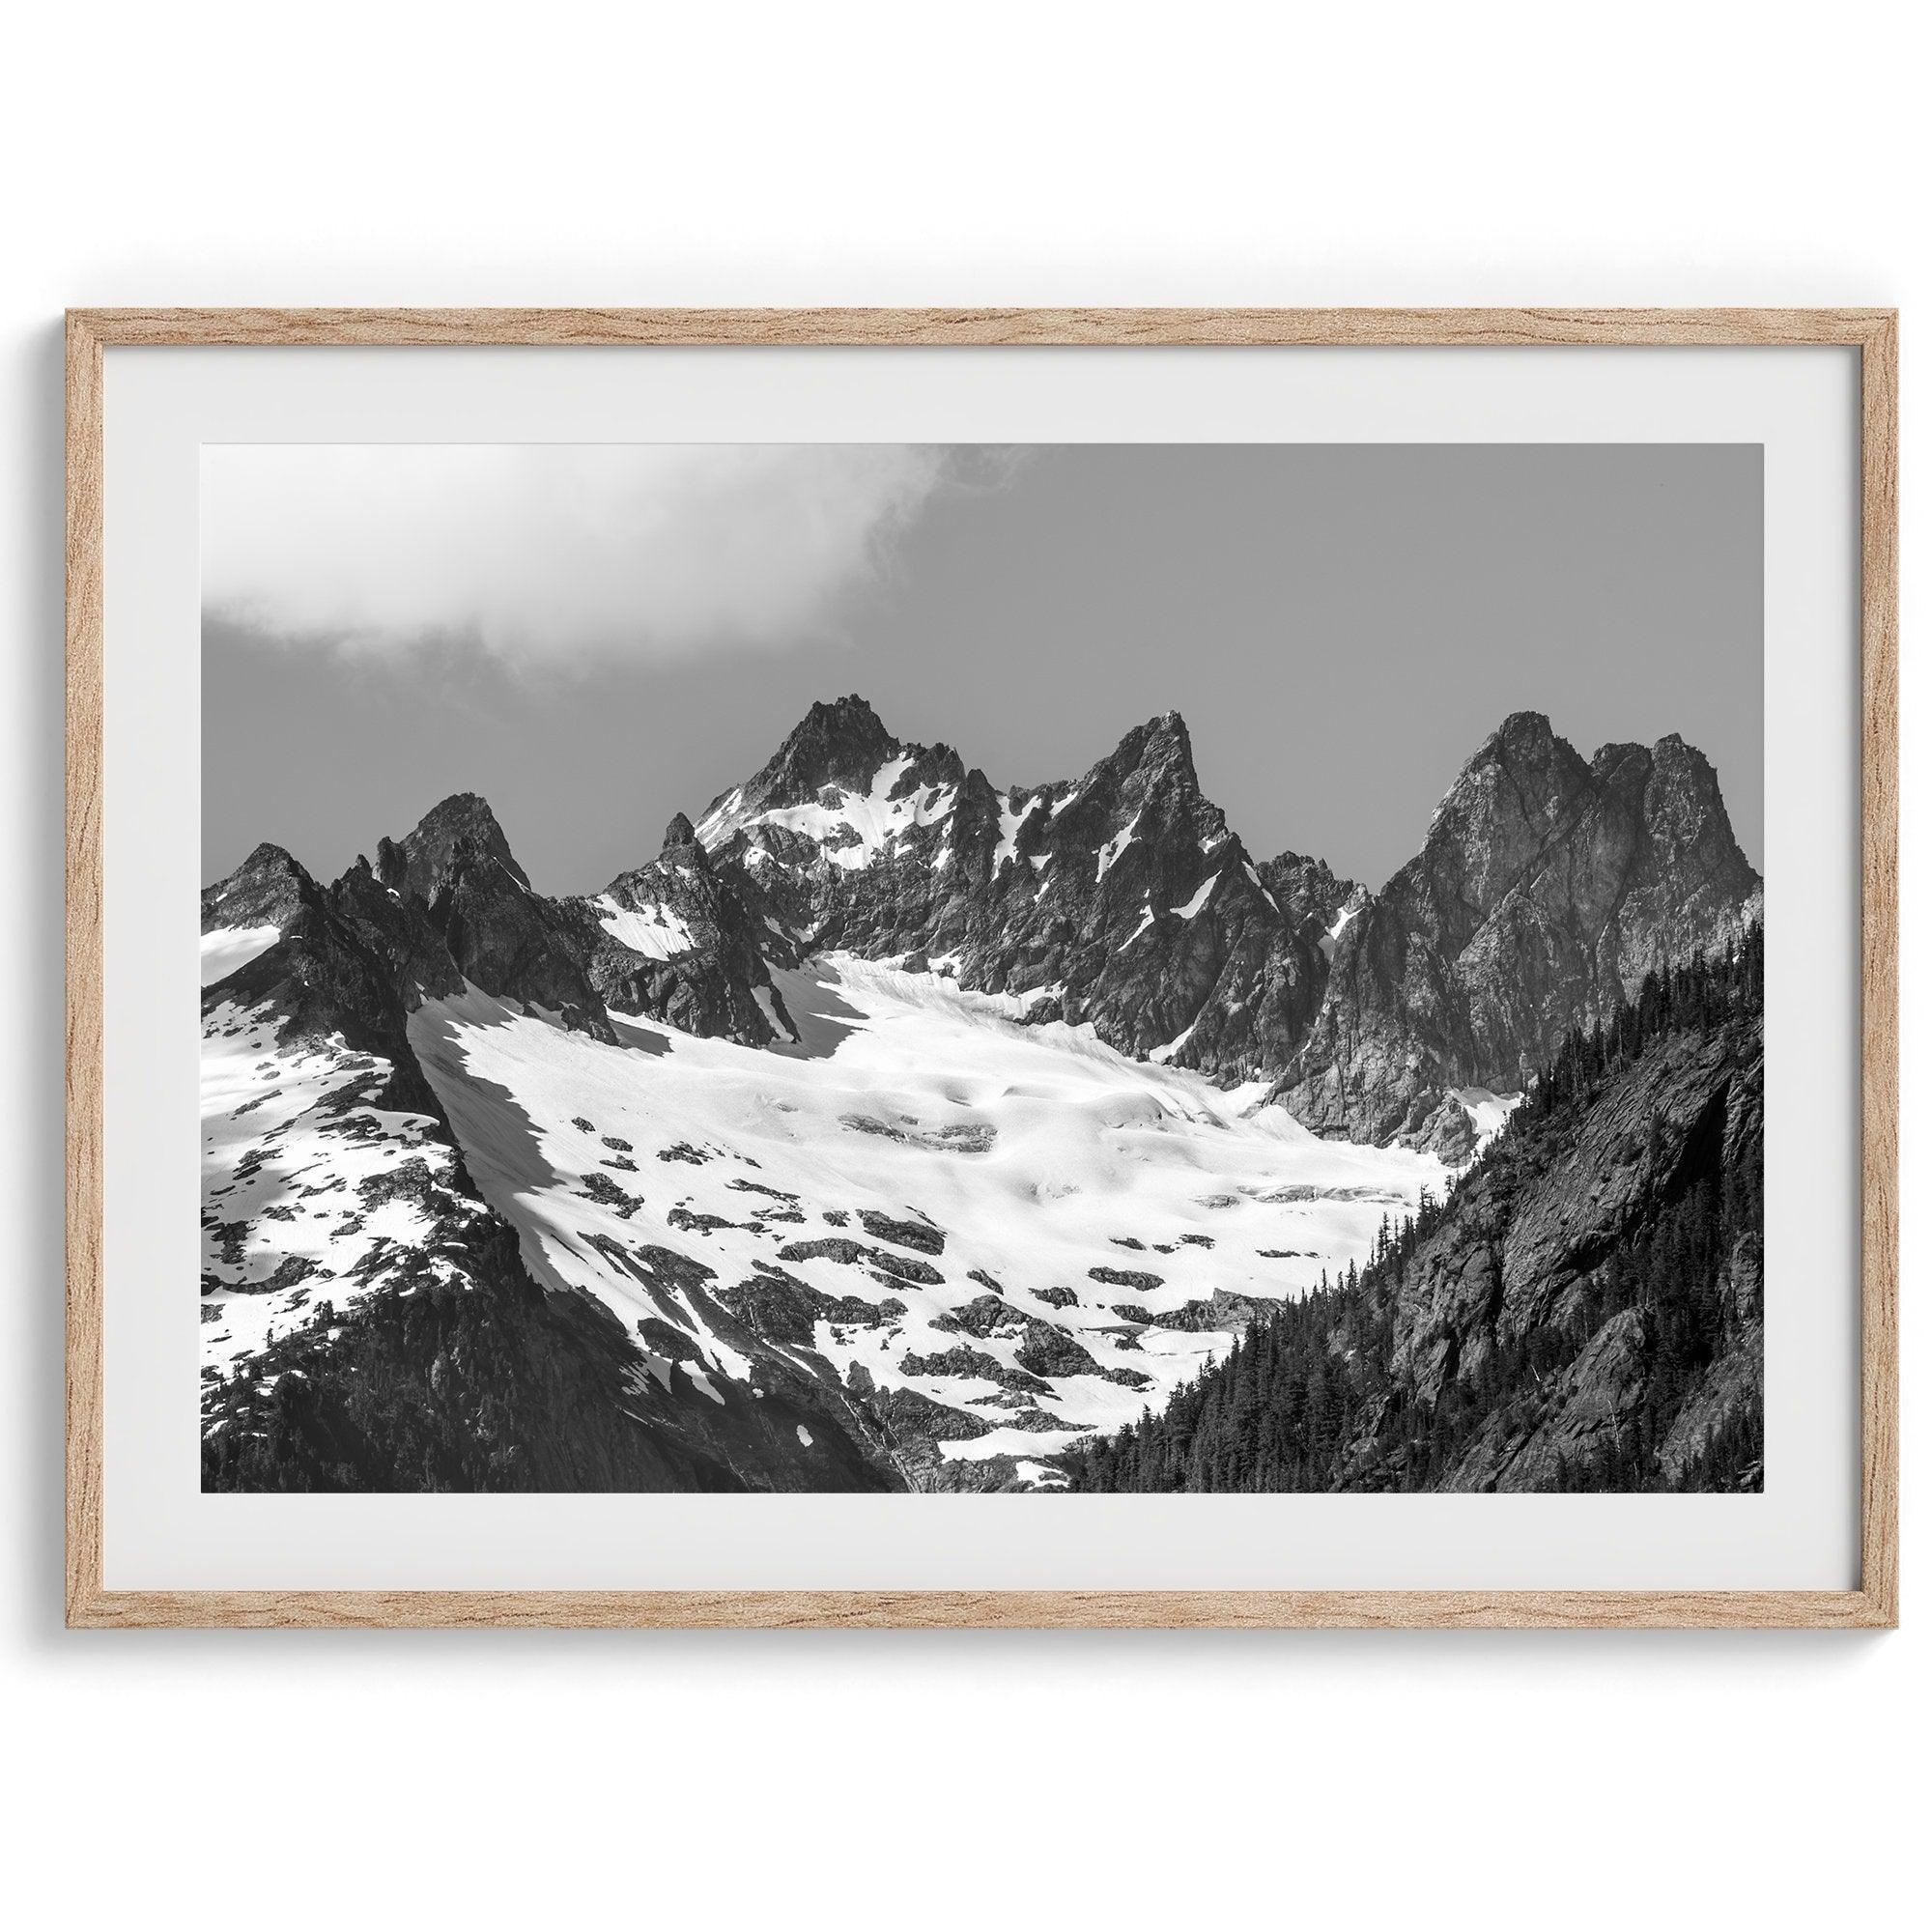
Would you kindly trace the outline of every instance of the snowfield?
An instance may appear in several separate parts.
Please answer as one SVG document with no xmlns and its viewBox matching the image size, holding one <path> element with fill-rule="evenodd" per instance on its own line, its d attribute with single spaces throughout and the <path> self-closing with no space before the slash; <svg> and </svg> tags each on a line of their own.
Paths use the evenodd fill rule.
<svg viewBox="0 0 1932 1932">
<path fill-rule="evenodd" d="M 779 1269 L 839 1307 L 816 1321 L 812 1347 L 842 1378 L 911 1391 L 957 1414 L 940 1455 L 953 1461 L 1037 1457 L 1137 1416 L 1230 1346 L 1241 1304 L 1212 1301 L 1217 1293 L 1266 1299 L 1300 1293 L 1365 1254 L 1383 1216 L 1411 1210 L 1422 1188 L 1442 1191 L 1448 1174 L 1433 1155 L 1321 1142 L 1251 1088 L 1225 1093 L 1195 1073 L 1122 1058 L 1083 1026 L 1018 1024 L 1021 1002 L 962 992 L 950 980 L 833 954 L 773 977 L 799 1030 L 796 1043 L 764 1050 L 692 1037 L 618 1012 L 615 1047 L 478 992 L 425 1005 L 411 1020 L 411 1042 L 455 1129 L 475 1184 L 519 1232 L 526 1264 L 545 1284 L 591 1293 L 639 1338 L 641 1399 L 678 1376 L 718 1400 L 755 1393 L 756 1367 L 718 1334 L 663 1256 L 699 1263 L 722 1292 Z M 1048 1488 L 1051 1472 L 1037 1461 L 1015 1480 Z M 1040 1329 L 1067 1338 L 1042 1350 Z"/>
</svg>

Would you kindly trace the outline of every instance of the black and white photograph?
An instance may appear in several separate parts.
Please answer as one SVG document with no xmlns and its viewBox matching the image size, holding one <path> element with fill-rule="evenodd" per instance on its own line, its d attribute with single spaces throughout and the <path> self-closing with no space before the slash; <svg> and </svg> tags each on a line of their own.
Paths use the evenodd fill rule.
<svg viewBox="0 0 1932 1932">
<path fill-rule="evenodd" d="M 1915 316 L 1929 296 L 1921 66 L 1894 8 L 1056 6 L 128 8 L 12 16 L 4 491 L 5 1212 L 17 1277 L 4 1297 L 9 1887 L 23 1923 L 304 1932 L 714 1925 L 809 1932 L 907 1918 L 918 1932 L 1744 1932 L 1896 1918 L 1920 1895 L 1931 1648 L 1903 1607 L 1931 1508 L 1926 1210 L 1932 682 L 1909 658 L 1932 495 L 1914 488 Z"/>
<path fill-rule="evenodd" d="M 233 444 L 201 452 L 200 1471 L 207 1492 L 1755 1492 L 1764 1488 L 1764 475 L 1756 444 Z"/>
</svg>

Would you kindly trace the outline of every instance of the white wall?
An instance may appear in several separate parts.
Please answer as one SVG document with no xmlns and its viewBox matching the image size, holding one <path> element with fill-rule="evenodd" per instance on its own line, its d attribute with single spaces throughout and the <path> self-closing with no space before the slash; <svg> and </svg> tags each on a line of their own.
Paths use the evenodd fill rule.
<svg viewBox="0 0 1932 1932">
<path fill-rule="evenodd" d="M 1105 1925 L 1169 1920 L 1199 1907 L 1364 1926 L 1462 1920 L 1626 1926 L 1885 1913 L 1874 1887 L 1907 1882 L 1923 1824 L 1900 1784 L 1922 1761 L 1929 1655 L 1922 1628 L 1888 1636 L 875 1637 L 69 1635 L 59 1629 L 60 341 L 64 304 L 228 302 L 1887 302 L 1907 307 L 1908 359 L 1929 287 L 1908 16 L 1878 6 L 1277 8 L 735 6 L 724 9 L 121 6 L 14 16 L 1 146 L 0 342 L 0 713 L 1 904 L 17 918 L 0 950 L 4 1204 L 16 1267 L 0 1308 L 5 1681 L 9 1901 L 53 1887 L 92 1923 L 157 1904 L 205 1923 L 570 1922 L 588 1910 L 622 1918 Z M 1922 957 L 1925 786 L 1908 781 L 1908 958 Z M 1926 1533 L 1923 1432 L 1907 1425 L 1908 1547 Z M 1908 497 L 1906 583 L 1918 591 L 1923 495 Z M 1907 1222 L 1906 1300 L 1924 1277 L 1924 1216 Z M 1906 1089 L 1924 1089 L 1925 1028 L 1909 1014 Z M 1908 742 L 1926 739 L 1918 679 L 1908 681 Z M 1924 1165 L 1922 1114 L 1908 1123 L 1907 1170 Z M 1909 1369 L 1922 1367 L 1924 1324 L 1908 1311 Z M 1909 358 L 1907 443 L 1921 413 Z"/>
</svg>

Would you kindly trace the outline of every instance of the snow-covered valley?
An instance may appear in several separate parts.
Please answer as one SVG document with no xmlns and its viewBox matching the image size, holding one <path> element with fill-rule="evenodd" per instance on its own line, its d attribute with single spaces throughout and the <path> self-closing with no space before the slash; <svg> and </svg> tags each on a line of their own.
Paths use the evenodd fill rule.
<svg viewBox="0 0 1932 1932">
<path fill-rule="evenodd" d="M 810 1343 L 790 1352 L 830 1365 L 843 1387 L 906 1392 L 931 1406 L 940 1483 L 953 1463 L 990 1463 L 1018 1485 L 1057 1480 L 1037 1458 L 1141 1413 L 1228 1347 L 1256 1303 L 1299 1293 L 1365 1255 L 1384 1215 L 1401 1215 L 1448 1178 L 1434 1155 L 1321 1142 L 1251 1089 L 1225 1093 L 1198 1074 L 1123 1058 L 1083 1026 L 1019 1024 L 1019 1001 L 961 992 L 948 980 L 831 953 L 775 978 L 800 1037 L 794 1045 L 756 1049 L 618 1013 L 615 1046 L 474 991 L 421 1006 L 409 1035 L 486 1201 L 518 1228 L 526 1265 L 548 1286 L 591 1293 L 636 1334 L 649 1372 L 640 1398 L 684 1381 L 719 1403 L 757 1398 L 758 1363 L 705 1309 L 721 1303 L 742 1321 L 747 1304 L 802 1287 Z"/>
</svg>

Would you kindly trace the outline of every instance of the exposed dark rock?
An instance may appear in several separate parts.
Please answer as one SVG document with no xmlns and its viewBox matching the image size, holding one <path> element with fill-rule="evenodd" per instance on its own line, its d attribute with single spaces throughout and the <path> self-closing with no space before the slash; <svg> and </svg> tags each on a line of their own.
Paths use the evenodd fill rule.
<svg viewBox="0 0 1932 1932">
<path fill-rule="evenodd" d="M 841 1115 L 841 1124 L 855 1131 L 934 1151 L 963 1153 L 987 1152 L 995 1143 L 996 1128 L 981 1122 L 959 1122 L 929 1130 L 916 1125 L 888 1122 L 865 1114 Z"/>
<path fill-rule="evenodd" d="M 834 1236 L 787 1243 L 779 1250 L 778 1260 L 795 1262 L 813 1259 L 827 1259 L 843 1264 L 855 1264 L 867 1258 L 870 1252 L 866 1245 L 850 1238 Z"/>
<path fill-rule="evenodd" d="M 731 1229 L 743 1225 L 727 1218 L 691 1209 L 681 1203 L 671 1208 L 666 1216 L 667 1224 L 676 1231 L 708 1234 L 720 1229 Z"/>
<path fill-rule="evenodd" d="M 840 1236 L 833 1236 L 789 1242 L 779 1250 L 779 1260 L 795 1262 L 821 1258 L 844 1264 L 868 1264 L 881 1279 L 924 1286 L 938 1285 L 945 1277 L 929 1264 Z"/>
<path fill-rule="evenodd" d="M 724 1037 L 754 1045 L 790 1042 L 796 1032 L 768 970 L 765 954 L 775 941 L 730 880 L 716 872 L 684 813 L 672 819 L 658 859 L 616 877 L 599 897 L 564 900 L 557 909 L 598 997 L 619 1011 L 645 1015 L 699 1037 Z M 788 943 L 778 949 L 786 964 L 796 955 Z"/>
<path fill-rule="evenodd" d="M 1134 1054 L 1173 1045 L 1176 1061 L 1232 1078 L 1285 1066 L 1318 1009 L 1326 963 L 1285 916 L 1220 811 L 1201 795 L 1186 727 L 1173 712 L 1138 727 L 1078 782 L 1001 792 L 947 746 L 901 745 L 858 697 L 815 707 L 763 772 L 715 802 L 696 827 L 720 872 L 735 879 L 747 901 L 783 931 L 922 970 L 941 956 L 965 988 L 1023 999 L 1028 1018 L 1092 1021 L 1103 1039 Z M 902 808 L 892 840 L 858 867 L 844 862 L 857 836 L 836 829 L 819 839 L 772 815 L 805 805 L 837 810 L 858 797 Z M 893 1122 L 847 1121 L 858 1131 L 902 1132 Z M 963 1132 L 952 1142 L 961 1151 L 980 1150 Z"/>
<path fill-rule="evenodd" d="M 241 866 L 224 879 L 203 889 L 201 895 L 201 931 L 287 926 L 307 897 L 316 892 L 315 883 L 297 861 L 279 845 L 266 842 L 257 845 Z"/>
<path fill-rule="evenodd" d="M 423 1207 L 432 1206 L 439 1186 L 424 1158 L 406 1159 L 384 1173 L 369 1177 L 357 1184 L 356 1192 L 365 1207 L 374 1207 L 398 1199 L 409 1199 Z"/>
<path fill-rule="evenodd" d="M 1097 1366 L 1091 1354 L 1065 1331 L 1040 1321 L 1029 1321 L 1023 1337 L 1016 1350 L 1016 1359 L 1021 1367 L 1038 1376 L 1059 1377 L 1098 1373 Z"/>
<path fill-rule="evenodd" d="M 926 1223 L 895 1219 L 871 1209 L 861 1208 L 858 1212 L 862 1226 L 876 1238 L 930 1255 L 942 1254 L 947 1243 L 944 1232 Z"/>
<path fill-rule="evenodd" d="M 592 1172 L 582 1177 L 577 1185 L 582 1193 L 612 1208 L 623 1218 L 629 1219 L 643 1204 L 640 1199 L 629 1193 L 601 1172 Z"/>
<path fill-rule="evenodd" d="M 756 1335 L 799 1350 L 814 1347 L 815 1325 L 820 1320 L 839 1324 L 877 1328 L 904 1315 L 904 1305 L 891 1300 L 875 1305 L 856 1296 L 831 1296 L 781 1269 L 761 1269 L 758 1274 L 731 1288 L 718 1290 L 718 1296 Z"/>
<path fill-rule="evenodd" d="M 1050 1386 L 1036 1376 L 1011 1368 L 986 1353 L 963 1345 L 957 1345 L 946 1350 L 926 1355 L 910 1352 L 902 1359 L 900 1367 L 907 1375 L 928 1377 L 968 1377 L 990 1380 L 1008 1389 L 1031 1393 L 1046 1392 Z"/>
<path fill-rule="evenodd" d="M 1134 1289 L 1144 1292 L 1158 1290 L 1163 1284 L 1163 1277 L 1150 1272 L 1098 1265 L 1088 1269 L 1089 1278 L 1106 1285 Z"/>
<path fill-rule="evenodd" d="M 767 1197 L 774 1202 L 795 1207 L 800 1199 L 797 1194 L 748 1179 L 736 1176 L 725 1184 L 733 1191 L 754 1193 Z"/>
<path fill-rule="evenodd" d="M 1741 932 L 1761 907 L 1761 882 L 1737 846 L 1714 772 L 1702 754 L 1673 735 L 1653 746 L 1607 745 L 1587 764 L 1539 713 L 1511 717 L 1467 764 L 1436 813 L 1422 850 L 1342 931 L 1320 1017 L 1276 1089 L 1278 1099 L 1318 1131 L 1379 1143 L 1398 1138 L 1457 1152 L 1442 1105 L 1453 1088 L 1519 1092 L 1575 1023 L 1602 1020 L 1656 966 L 1719 948 Z"/>
<path fill-rule="evenodd" d="M 419 908 L 440 936 L 462 977 L 491 994 L 555 1013 L 565 1025 L 614 1039 L 602 999 L 585 975 L 563 908 L 534 892 L 485 801 L 475 794 L 458 794 L 440 803 L 401 842 L 385 838 L 379 843 L 377 868 L 383 887 Z"/>
<path fill-rule="evenodd" d="M 944 1281 L 943 1272 L 927 1263 L 881 1248 L 873 1248 L 868 1251 L 867 1258 L 876 1271 L 885 1278 L 923 1286 L 936 1286 Z"/>
<path fill-rule="evenodd" d="M 1027 1319 L 998 1295 L 986 1293 L 936 1319 L 934 1325 L 970 1334 L 984 1339 L 998 1333 L 1014 1332 Z"/>
<path fill-rule="evenodd" d="M 1208 1296 L 1192 1300 L 1177 1310 L 1154 1314 L 1148 1318 L 1151 1325 L 1179 1331 L 1240 1331 L 1246 1328 L 1264 1305 L 1252 1297 L 1217 1287 Z"/>
<path fill-rule="evenodd" d="M 1361 909 L 1369 897 L 1366 889 L 1352 881 L 1338 877 L 1322 860 L 1286 851 L 1275 858 L 1259 863 L 1258 870 L 1283 912 L 1302 939 L 1325 957 L 1332 956 L 1338 926 Z"/>
</svg>

